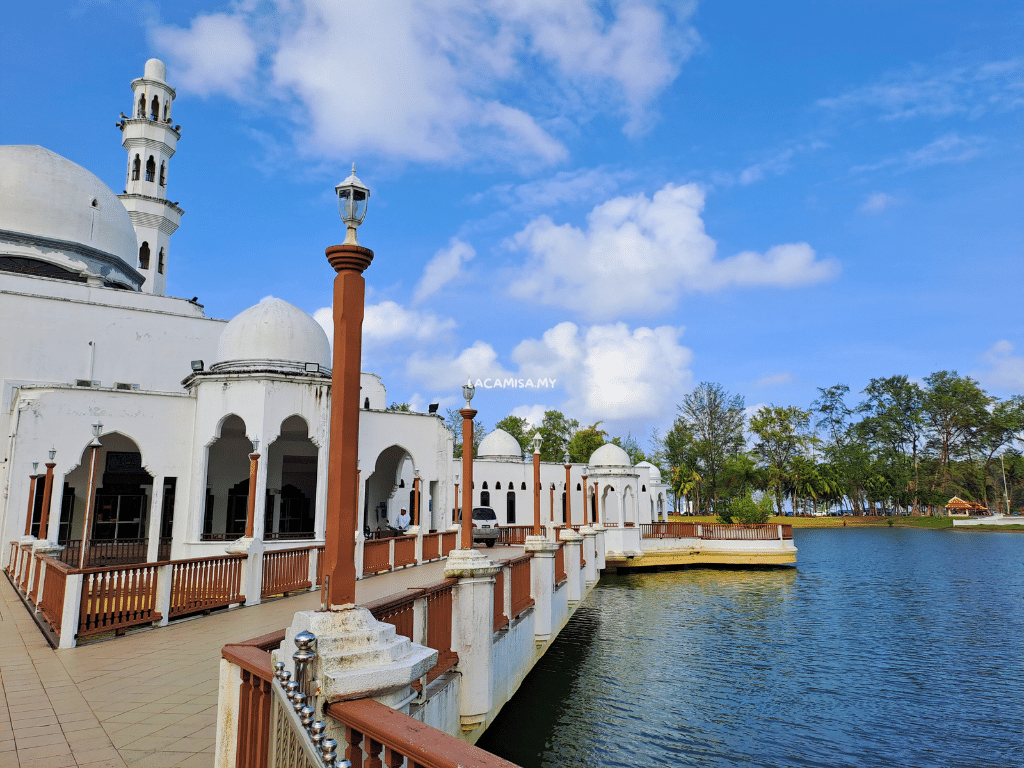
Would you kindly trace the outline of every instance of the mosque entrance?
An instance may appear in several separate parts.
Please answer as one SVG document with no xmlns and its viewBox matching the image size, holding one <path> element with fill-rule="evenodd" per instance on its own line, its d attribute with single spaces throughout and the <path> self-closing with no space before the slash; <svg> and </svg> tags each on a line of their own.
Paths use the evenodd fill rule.
<svg viewBox="0 0 1024 768">
<path fill-rule="evenodd" d="M 406 507 L 411 518 L 413 514 L 413 497 L 404 493 L 398 494 L 399 487 L 412 489 L 414 477 L 414 466 L 411 454 L 402 446 L 392 445 L 382 451 L 377 457 L 373 471 L 364 482 L 364 534 L 367 538 L 386 536 L 389 532 L 389 526 L 395 522 L 402 507 Z"/>
</svg>

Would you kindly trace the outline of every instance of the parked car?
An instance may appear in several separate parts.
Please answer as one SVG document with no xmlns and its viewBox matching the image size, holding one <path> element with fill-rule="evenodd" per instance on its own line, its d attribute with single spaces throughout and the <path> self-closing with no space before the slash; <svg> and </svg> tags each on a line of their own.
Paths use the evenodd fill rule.
<svg viewBox="0 0 1024 768">
<path fill-rule="evenodd" d="M 473 528 L 473 539 L 474 543 L 483 542 L 489 547 L 493 547 L 499 538 L 500 532 L 496 514 L 492 508 L 488 507 L 475 507 L 472 512 Z"/>
</svg>

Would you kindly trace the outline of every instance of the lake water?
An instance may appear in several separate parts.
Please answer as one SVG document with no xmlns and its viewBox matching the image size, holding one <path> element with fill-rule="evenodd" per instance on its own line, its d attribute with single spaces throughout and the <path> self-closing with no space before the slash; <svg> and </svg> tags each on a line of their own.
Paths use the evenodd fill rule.
<svg viewBox="0 0 1024 768">
<path fill-rule="evenodd" d="M 478 745 L 527 768 L 574 766 L 845 766 L 1024 767 L 1024 534 L 889 529 L 795 530 L 798 567 L 773 570 L 691 570 L 604 577 Z"/>
</svg>

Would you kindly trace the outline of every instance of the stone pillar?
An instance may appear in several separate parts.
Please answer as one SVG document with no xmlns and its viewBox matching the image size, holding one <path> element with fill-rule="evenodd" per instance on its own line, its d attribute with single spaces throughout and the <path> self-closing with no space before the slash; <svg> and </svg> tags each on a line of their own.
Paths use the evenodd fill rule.
<svg viewBox="0 0 1024 768">
<path fill-rule="evenodd" d="M 31 529 L 34 512 L 34 505 L 37 482 L 41 475 L 29 475 L 30 481 L 28 496 L 28 506 L 26 523 L 24 537 L 31 537 Z"/>
<path fill-rule="evenodd" d="M 246 599 L 244 605 L 253 605 L 261 603 L 262 579 L 262 568 L 264 549 L 264 542 L 260 539 L 243 537 L 229 544 L 224 550 L 229 554 L 244 554 L 248 557 L 243 565 L 242 590 Z"/>
<path fill-rule="evenodd" d="M 43 503 L 42 507 L 38 538 L 43 539 L 49 539 L 49 515 L 52 501 L 54 469 L 55 463 L 51 461 L 45 463 L 46 471 L 43 493 Z M 83 552 L 85 544 L 85 537 L 83 534 Z"/>
<path fill-rule="evenodd" d="M 493 703 L 491 679 L 493 662 L 493 623 L 494 577 L 499 568 L 477 550 L 460 549 L 450 552 L 444 573 L 446 578 L 459 579 L 453 593 L 452 648 L 459 656 L 458 670 L 462 673 L 460 708 L 460 717 L 462 732 L 468 734 L 484 725 Z"/>
<path fill-rule="evenodd" d="M 258 469 L 260 454 L 256 452 L 249 454 L 250 464 L 247 515 L 245 534 L 245 539 L 252 539 L 254 535 L 255 509 L 258 492 L 257 485 Z"/>
<path fill-rule="evenodd" d="M 560 531 L 560 539 L 563 543 L 565 569 L 567 577 L 567 595 L 570 603 L 582 601 L 583 591 L 580 564 L 580 552 L 583 541 L 583 537 L 574 530 L 567 528 Z"/>
<path fill-rule="evenodd" d="M 534 525 L 533 536 L 541 536 L 540 487 L 540 452 L 539 444 L 535 446 L 533 457 L 533 477 L 534 491 L 533 495 L 534 503 Z"/>
<path fill-rule="evenodd" d="M 153 489 L 149 504 L 149 518 L 147 522 L 147 562 L 154 562 L 158 560 L 162 516 L 163 494 L 163 476 L 153 478 Z"/>
<path fill-rule="evenodd" d="M 525 543 L 525 552 L 534 554 L 531 560 L 531 594 L 535 602 L 534 610 L 535 641 L 545 642 L 551 639 L 553 630 L 552 623 L 552 596 L 555 584 L 555 555 L 558 545 L 544 536 L 527 536 Z"/>
<path fill-rule="evenodd" d="M 598 574 L 606 568 L 606 541 L 605 543 L 606 528 L 599 523 L 590 527 L 595 533 L 595 564 Z"/>
<path fill-rule="evenodd" d="M 572 465 L 567 461 L 564 465 L 566 475 L 565 486 L 565 513 L 566 517 L 565 521 L 565 525 L 572 528 L 571 497 L 571 469 Z M 565 457 L 569 457 L 567 453 Z"/>
<path fill-rule="evenodd" d="M 597 581 L 598 575 L 596 549 L 596 541 L 597 535 L 595 530 L 588 525 L 581 528 L 579 532 L 583 537 L 583 548 L 585 563 L 584 572 L 586 587 L 593 586 Z"/>
</svg>

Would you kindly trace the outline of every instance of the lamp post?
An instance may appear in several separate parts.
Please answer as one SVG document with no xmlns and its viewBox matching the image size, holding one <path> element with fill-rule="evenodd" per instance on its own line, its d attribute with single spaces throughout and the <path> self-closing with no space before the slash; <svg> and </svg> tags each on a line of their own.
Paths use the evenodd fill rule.
<svg viewBox="0 0 1024 768">
<path fill-rule="evenodd" d="M 540 490 L 540 452 L 543 441 L 539 431 L 535 433 L 532 440 L 533 454 L 533 474 L 534 496 L 534 527 L 533 534 L 538 537 L 541 533 Z"/>
<path fill-rule="evenodd" d="M 568 528 L 572 528 L 571 503 L 571 492 L 570 479 L 571 465 L 568 450 L 563 455 L 564 467 L 566 471 L 565 490 L 565 507 L 566 519 L 565 524 Z"/>
<path fill-rule="evenodd" d="M 594 510 L 597 524 L 601 524 L 600 505 L 600 498 L 598 486 L 598 481 L 593 481 L 594 503 Z"/>
<path fill-rule="evenodd" d="M 587 519 L 590 511 L 590 507 L 587 492 L 587 482 L 588 476 L 586 473 L 586 467 L 584 467 L 584 472 L 581 476 L 582 480 L 582 497 L 583 501 L 582 516 L 582 525 L 588 525 L 590 521 Z"/>
<path fill-rule="evenodd" d="M 455 502 L 452 507 L 453 511 L 452 525 L 456 525 L 458 521 L 457 512 L 459 504 L 459 474 L 457 471 L 454 475 Z"/>
<path fill-rule="evenodd" d="M 48 526 L 52 492 L 53 476 L 55 465 L 54 459 L 56 451 L 52 447 L 48 454 L 49 461 L 45 463 L 46 473 L 43 492 L 44 496 L 41 514 L 38 539 L 48 539 Z M 94 437 L 98 438 L 98 431 Z M 103 424 L 99 424 L 100 429 Z M 98 439 L 93 441 L 98 443 Z"/>
<path fill-rule="evenodd" d="M 39 477 L 37 471 L 39 462 L 32 462 L 32 474 L 30 474 L 30 484 L 28 496 L 28 504 L 27 517 L 25 531 L 25 536 L 31 535 L 31 530 L 33 518 L 36 485 Z"/>
<path fill-rule="evenodd" d="M 459 412 L 463 419 L 462 468 L 463 479 L 462 522 L 461 549 L 467 550 L 472 549 L 472 512 L 473 470 L 473 418 L 477 415 L 477 411 L 471 408 L 471 402 L 476 389 L 469 378 L 467 384 L 462 387 L 462 392 L 466 402 L 466 407 Z"/>
<path fill-rule="evenodd" d="M 86 566 L 91 524 L 95 506 L 97 459 L 98 451 L 102 446 L 99 439 L 103 426 L 101 421 L 92 425 L 94 437 L 89 446 L 92 450 L 90 462 L 90 469 L 86 510 L 83 522 L 83 529 L 79 562 L 79 568 L 85 568 Z"/>
<path fill-rule="evenodd" d="M 257 435 L 252 439 L 253 451 L 248 456 L 250 461 L 249 486 L 245 537 L 249 539 L 253 538 L 254 532 L 255 508 L 257 492 L 257 484 L 258 466 L 260 455 L 258 451 L 260 442 Z"/>
<path fill-rule="evenodd" d="M 420 471 L 417 469 L 414 470 L 414 483 L 413 506 L 413 518 L 412 523 L 415 527 L 420 525 Z"/>
<path fill-rule="evenodd" d="M 358 523 L 358 431 L 362 321 L 364 313 L 365 281 L 362 274 L 372 261 L 374 252 L 357 244 L 356 230 L 366 216 L 369 191 L 356 176 L 353 163 L 352 174 L 335 188 L 338 198 L 340 215 L 347 228 L 345 243 L 326 248 L 327 259 L 337 272 L 333 287 L 333 311 L 334 335 L 330 424 L 330 444 L 325 535 L 325 562 L 322 606 L 326 609 L 355 605 L 355 536 Z"/>
</svg>

